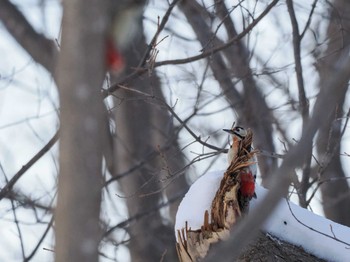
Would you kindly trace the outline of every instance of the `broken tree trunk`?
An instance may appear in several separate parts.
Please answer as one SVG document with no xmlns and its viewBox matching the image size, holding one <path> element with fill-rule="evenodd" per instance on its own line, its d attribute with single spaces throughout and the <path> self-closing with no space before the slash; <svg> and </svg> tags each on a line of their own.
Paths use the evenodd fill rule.
<svg viewBox="0 0 350 262">
<path fill-rule="evenodd" d="M 252 160 L 257 151 L 251 150 L 252 138 L 252 132 L 248 129 L 247 136 L 242 139 L 237 149 L 237 156 L 234 158 L 224 174 L 223 178 L 212 202 L 211 210 L 207 210 L 203 215 L 203 226 L 197 230 L 193 230 L 186 225 L 182 230 L 177 231 L 178 243 L 176 244 L 179 260 L 182 262 L 193 261 L 197 261 L 205 257 L 213 244 L 228 238 L 231 229 L 248 209 L 248 205 L 243 201 L 240 193 L 240 189 L 242 184 L 242 176 L 248 172 L 250 165 L 255 164 Z"/>
</svg>

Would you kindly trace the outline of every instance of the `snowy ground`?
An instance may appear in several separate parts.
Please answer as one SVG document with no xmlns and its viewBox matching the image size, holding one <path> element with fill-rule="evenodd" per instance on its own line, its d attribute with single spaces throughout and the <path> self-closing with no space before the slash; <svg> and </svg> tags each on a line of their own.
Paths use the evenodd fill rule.
<svg viewBox="0 0 350 262">
<path fill-rule="evenodd" d="M 300 207 L 283 199 L 268 220 L 262 227 L 264 231 L 285 241 L 302 247 L 307 251 L 316 256 L 331 261 L 350 261 L 350 228 L 343 226 Z M 184 227 L 186 220 L 188 223 L 188 227 L 192 229 L 199 229 L 203 223 L 203 215 L 205 211 L 210 209 L 211 203 L 220 184 L 224 171 L 214 171 L 206 174 L 198 179 L 191 187 L 179 206 L 178 212 L 176 218 L 175 231 Z M 252 200 L 250 209 L 252 209 L 259 204 L 267 192 L 264 188 L 257 186 L 256 191 L 258 198 Z"/>
</svg>

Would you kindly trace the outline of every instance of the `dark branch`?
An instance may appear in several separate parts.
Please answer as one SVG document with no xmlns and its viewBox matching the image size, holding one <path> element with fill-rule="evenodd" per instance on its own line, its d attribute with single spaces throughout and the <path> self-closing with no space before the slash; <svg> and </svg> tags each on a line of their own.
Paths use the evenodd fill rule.
<svg viewBox="0 0 350 262">
<path fill-rule="evenodd" d="M 295 65 L 295 70 L 297 79 L 297 83 L 299 95 L 299 105 L 303 122 L 302 128 L 305 133 L 305 128 L 309 119 L 309 103 L 305 93 L 305 89 L 303 75 L 303 70 L 301 60 L 301 44 L 302 38 L 299 32 L 298 24 L 294 9 L 293 2 L 292 0 L 287 0 L 286 2 L 291 22 L 293 35 L 293 45 Z M 299 202 L 302 207 L 306 207 L 306 194 L 310 186 L 309 182 L 311 170 L 310 166 L 311 164 L 312 152 L 312 148 L 311 146 L 305 150 L 304 155 L 304 164 L 301 184 L 300 185 L 300 190 L 298 189 Z"/>
<path fill-rule="evenodd" d="M 169 7 L 162 19 L 161 23 L 160 23 L 156 32 L 146 50 L 138 66 L 138 67 L 142 67 L 146 61 L 147 57 L 149 56 L 150 52 L 155 45 L 157 44 L 157 40 L 160 33 L 161 33 L 165 26 L 168 21 L 169 18 L 172 11 L 176 5 L 180 0 L 174 0 L 169 6 Z"/>
<path fill-rule="evenodd" d="M 13 187 L 15 184 L 28 169 L 34 164 L 47 152 L 48 152 L 58 139 L 59 135 L 59 134 L 58 130 L 56 133 L 51 139 L 34 157 L 18 171 L 2 189 L 1 188 L 0 195 L 0 200 L 7 196 L 7 195 Z"/>
<path fill-rule="evenodd" d="M 55 63 L 55 59 L 57 55 L 58 51 L 53 40 L 47 39 L 44 35 L 37 32 L 33 28 L 24 16 L 17 8 L 14 4 L 7 0 L 2 0 L 0 3 L 0 19 L 3 23 L 8 31 L 15 39 L 28 53 L 36 62 L 40 64 L 44 67 L 52 74 L 54 70 Z"/>
<path fill-rule="evenodd" d="M 54 218 L 52 217 L 45 230 L 41 237 L 36 246 L 29 256 L 24 259 L 24 262 L 30 261 L 36 253 L 41 244 L 47 235 L 49 231 L 53 224 L 54 220 Z"/>
</svg>

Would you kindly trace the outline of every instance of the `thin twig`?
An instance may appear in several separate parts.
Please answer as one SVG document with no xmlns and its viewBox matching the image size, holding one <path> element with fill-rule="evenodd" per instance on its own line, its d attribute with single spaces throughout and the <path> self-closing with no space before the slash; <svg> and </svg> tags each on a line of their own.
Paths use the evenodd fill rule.
<svg viewBox="0 0 350 262">
<path fill-rule="evenodd" d="M 11 199 L 11 205 L 14 218 L 14 221 L 18 232 L 20 243 L 22 256 L 24 260 L 25 257 L 24 245 L 23 240 L 22 233 L 20 228 L 18 218 L 17 220 L 16 208 L 14 204 L 14 200 Z M 3 172 L 6 182 L 7 183 L 8 183 L 8 179 L 5 172 L 4 171 L 1 165 L 0 167 L 2 172 Z"/>
<path fill-rule="evenodd" d="M 138 65 L 136 70 L 132 73 L 123 78 L 122 80 L 117 83 L 111 85 L 107 90 L 103 90 L 102 93 L 103 98 L 105 98 L 118 89 L 120 84 L 124 83 L 138 75 L 143 74 L 148 71 L 149 71 L 149 67 L 143 67 L 152 50 L 156 44 L 159 35 L 162 31 L 167 23 L 171 13 L 173 9 L 180 0 L 174 0 L 169 6 L 169 7 L 163 17 L 157 28 L 157 30 L 150 43 L 144 53 Z M 156 63 L 153 63 L 152 65 L 153 69 L 156 65 Z"/>
<path fill-rule="evenodd" d="M 180 0 L 174 0 L 169 6 L 161 21 L 158 26 L 157 30 L 150 43 L 145 51 L 145 52 L 137 67 L 140 68 L 143 66 L 147 59 L 153 47 L 157 44 L 157 40 L 160 33 L 161 33 L 165 26 L 168 21 L 169 18 L 172 11 L 176 5 Z"/>
<path fill-rule="evenodd" d="M 286 200 L 288 207 L 292 215 L 296 221 L 305 227 L 311 230 L 324 236 L 332 239 L 340 243 L 344 244 L 348 246 L 350 246 L 350 243 L 343 241 L 339 239 L 335 236 L 333 231 L 331 227 L 331 232 L 333 233 L 333 236 L 327 234 L 315 229 L 312 227 L 307 225 L 297 218 L 293 212 L 290 205 L 289 201 Z M 329 225 L 331 226 L 331 224 Z"/>
<path fill-rule="evenodd" d="M 157 205 L 151 209 L 141 213 L 139 213 L 125 220 L 110 228 L 103 234 L 102 238 L 106 238 L 109 235 L 115 230 L 119 228 L 124 228 L 129 225 L 129 224 L 138 220 L 146 216 L 148 216 L 155 212 L 158 212 L 160 209 L 169 205 L 176 201 L 183 196 L 185 192 L 179 192 L 177 195 L 170 199 L 166 202 L 161 203 Z"/>
<path fill-rule="evenodd" d="M 30 261 L 36 253 L 41 244 L 47 235 L 49 231 L 53 224 L 54 220 L 53 215 L 45 230 L 43 234 L 38 242 L 36 246 L 29 256 L 28 257 L 24 259 L 24 262 Z"/>
<path fill-rule="evenodd" d="M 338 141 L 334 144 L 332 150 L 331 149 L 327 149 L 328 154 L 325 154 L 328 156 L 322 162 L 322 164 L 319 164 L 318 175 L 318 179 L 323 176 L 322 175 L 322 174 L 329 164 L 330 164 L 331 160 L 335 154 L 340 145 L 341 139 L 343 136 L 346 130 L 350 117 L 350 107 L 345 118 L 346 119 L 344 125 L 343 129 L 341 131 L 340 137 Z M 316 188 L 315 188 L 307 201 L 307 205 L 309 205 L 316 193 L 320 186 L 324 183 L 329 181 L 336 180 L 337 178 L 331 178 L 324 180 L 318 181 Z M 340 179 L 347 179 L 347 177 L 338 177 L 339 180 Z M 318 180 L 316 179 L 310 184 L 312 184 Z"/>
<path fill-rule="evenodd" d="M 1 190 L 0 193 L 0 200 L 1 200 L 8 194 L 15 184 L 29 168 L 35 164 L 43 155 L 45 155 L 57 141 L 59 137 L 59 131 L 56 132 L 56 133 L 50 140 L 34 157 L 17 172 Z"/>
<path fill-rule="evenodd" d="M 312 17 L 317 4 L 318 0 L 314 0 L 314 2 L 313 2 L 309 16 L 304 28 L 303 32 L 300 35 L 301 40 L 304 36 L 311 23 Z"/>
<path fill-rule="evenodd" d="M 22 233 L 20 228 L 18 218 L 17 220 L 16 208 L 14 204 L 14 202 L 15 201 L 11 200 L 11 204 L 14 218 L 14 221 L 17 229 L 20 242 L 22 256 L 24 260 L 25 258 L 25 256 L 24 245 Z"/>
<path fill-rule="evenodd" d="M 137 90 L 121 85 L 118 86 L 123 89 L 128 91 L 135 92 L 144 96 L 147 98 L 153 99 L 158 102 L 166 108 L 175 118 L 188 132 L 196 141 L 205 146 L 208 148 L 218 151 L 222 152 L 224 150 L 220 148 L 205 142 L 201 138 L 201 136 L 197 136 L 187 125 L 177 114 L 173 109 L 171 106 L 161 99 L 153 95 L 148 94 L 144 92 Z"/>
<path fill-rule="evenodd" d="M 293 36 L 293 47 L 294 51 L 295 69 L 296 74 L 297 78 L 297 82 L 299 94 L 299 100 L 301 111 L 302 116 L 304 121 L 303 126 L 305 126 L 307 119 L 308 121 L 309 113 L 309 105 L 308 101 L 306 97 L 304 84 L 302 64 L 301 63 L 301 51 L 300 47 L 301 43 L 301 38 L 299 33 L 298 24 L 294 10 L 293 4 L 293 0 L 288 0 L 286 1 L 291 22 L 292 26 Z"/>
</svg>

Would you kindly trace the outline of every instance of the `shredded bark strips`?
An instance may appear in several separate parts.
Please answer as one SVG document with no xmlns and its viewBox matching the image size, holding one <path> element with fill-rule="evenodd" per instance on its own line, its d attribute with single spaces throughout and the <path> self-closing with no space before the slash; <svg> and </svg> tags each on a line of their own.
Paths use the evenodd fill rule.
<svg viewBox="0 0 350 262">
<path fill-rule="evenodd" d="M 241 140 L 237 151 L 237 155 L 232 161 L 224 174 L 219 187 L 212 202 L 211 209 L 203 214 L 203 224 L 200 230 L 191 230 L 188 226 L 186 221 L 185 227 L 177 231 L 178 242 L 176 245 L 179 261 L 184 262 L 193 261 L 197 261 L 206 256 L 211 245 L 215 243 L 229 238 L 230 230 L 237 222 L 249 209 L 249 201 L 255 196 L 253 183 L 252 188 L 247 187 L 248 193 L 242 192 L 242 180 L 246 180 L 246 176 L 250 171 L 249 167 L 257 163 L 253 159 L 258 150 L 252 150 L 252 140 L 253 136 L 252 131 L 248 128 L 246 137 Z"/>
</svg>

